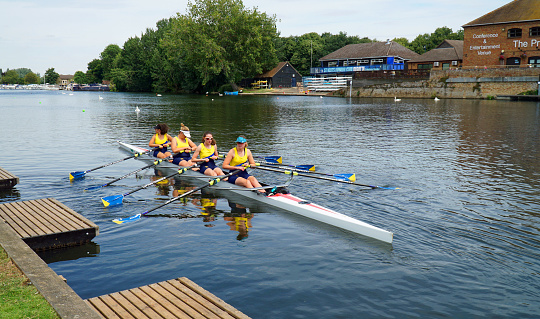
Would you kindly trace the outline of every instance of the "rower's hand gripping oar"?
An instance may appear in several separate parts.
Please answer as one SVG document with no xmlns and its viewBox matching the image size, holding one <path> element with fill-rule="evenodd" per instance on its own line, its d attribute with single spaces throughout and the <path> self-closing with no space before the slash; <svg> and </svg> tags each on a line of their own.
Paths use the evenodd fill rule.
<svg viewBox="0 0 540 319">
<path fill-rule="evenodd" d="M 181 174 L 194 167 L 199 166 L 198 165 L 193 165 L 188 167 L 184 167 L 180 169 L 176 172 L 167 176 L 160 178 L 159 179 L 147 184 L 137 188 L 124 194 L 108 196 L 101 198 L 102 202 L 105 207 L 119 205 L 123 203 L 124 197 L 158 183 L 162 181 L 173 177 L 179 174 Z"/>
<path fill-rule="evenodd" d="M 348 184 L 360 186 L 367 187 L 374 189 L 378 188 L 379 189 L 386 189 L 393 190 L 398 189 L 400 188 L 388 187 L 378 186 L 362 184 L 345 180 L 337 179 L 326 177 L 320 176 L 316 176 L 309 174 L 298 172 L 297 172 L 299 177 L 300 176 L 312 178 L 326 180 L 335 182 Z M 270 171 L 278 172 L 283 173 L 287 173 L 288 171 L 282 169 L 278 169 L 265 166 L 264 164 L 259 164 L 261 165 L 254 166 L 253 168 Z"/>
<path fill-rule="evenodd" d="M 124 223 L 139 220 L 143 216 L 151 212 L 171 203 L 195 192 L 207 187 L 214 185 L 224 179 L 240 172 L 240 170 L 236 170 L 233 172 L 225 175 L 218 178 L 211 179 L 208 183 L 204 185 L 187 192 L 177 197 L 171 199 L 166 202 L 151 209 L 143 213 L 139 214 L 126 218 L 113 220 L 114 223 L 120 224 Z"/>
<path fill-rule="evenodd" d="M 155 149 L 146 151 L 147 152 L 137 153 L 135 154 L 119 160 L 106 164 L 100 166 L 95 168 L 84 171 L 79 171 L 71 172 L 69 175 L 70 181 L 71 181 L 75 179 L 81 179 L 85 177 L 86 173 L 112 165 L 129 159 L 138 157 L 149 152 L 151 152 L 160 149 L 158 148 Z"/>
<path fill-rule="evenodd" d="M 104 187 L 110 186 L 110 185 L 127 177 L 134 174 L 151 167 L 156 166 L 162 162 L 163 161 L 168 159 L 166 158 L 164 159 L 159 159 L 155 161 L 151 164 L 138 169 L 127 174 L 114 180 L 102 185 L 90 187 L 85 189 L 85 191 L 97 189 Z"/>
</svg>

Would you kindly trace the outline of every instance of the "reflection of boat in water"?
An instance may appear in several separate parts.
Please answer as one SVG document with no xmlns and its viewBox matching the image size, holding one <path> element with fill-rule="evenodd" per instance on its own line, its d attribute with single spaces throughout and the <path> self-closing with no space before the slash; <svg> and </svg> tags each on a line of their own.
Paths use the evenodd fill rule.
<svg viewBox="0 0 540 319">
<path fill-rule="evenodd" d="M 353 232 L 380 240 L 388 243 L 392 242 L 393 234 L 387 231 L 321 206 L 299 198 L 291 194 L 283 187 L 277 188 L 274 193 L 267 196 L 258 192 L 226 182 L 222 182 L 212 186 L 207 187 L 206 189 L 226 198 L 239 197 L 245 200 L 257 202 L 262 205 L 287 211 Z M 187 180 L 198 186 L 204 185 L 208 183 L 209 177 L 195 171 L 189 170 L 176 177 Z M 157 169 L 162 169 L 168 174 L 178 171 L 179 167 L 166 161 L 162 161 L 157 167 Z M 149 150 L 121 142 L 118 142 L 121 147 L 131 153 L 142 153 Z M 151 163 L 155 161 L 155 158 L 147 154 L 136 157 L 137 159 Z M 232 198 L 235 203 L 239 201 Z"/>
<path fill-rule="evenodd" d="M 84 85 L 74 84 L 72 88 L 73 91 L 110 91 L 110 87 L 107 85 L 100 84 L 96 84 Z"/>
</svg>

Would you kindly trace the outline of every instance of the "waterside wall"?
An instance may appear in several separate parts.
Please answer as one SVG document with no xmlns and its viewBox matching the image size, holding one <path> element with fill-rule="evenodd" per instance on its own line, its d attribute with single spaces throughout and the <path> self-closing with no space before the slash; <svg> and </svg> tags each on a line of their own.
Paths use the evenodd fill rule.
<svg viewBox="0 0 540 319">
<path fill-rule="evenodd" d="M 419 81 L 406 81 L 381 83 L 357 87 L 353 84 L 352 92 L 336 92 L 335 94 L 344 94 L 359 97 L 389 97 L 432 98 L 436 97 L 443 98 L 464 98 L 479 99 L 493 97 L 500 95 L 515 95 L 524 92 L 538 89 L 538 85 L 540 72 L 540 68 L 517 68 L 513 69 L 477 69 L 455 70 L 439 70 L 431 72 L 429 80 Z"/>
</svg>

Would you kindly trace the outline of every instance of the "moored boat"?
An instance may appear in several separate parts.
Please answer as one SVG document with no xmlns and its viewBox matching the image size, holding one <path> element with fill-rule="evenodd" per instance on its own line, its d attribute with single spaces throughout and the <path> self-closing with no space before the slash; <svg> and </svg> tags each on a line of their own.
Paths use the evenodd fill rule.
<svg viewBox="0 0 540 319">
<path fill-rule="evenodd" d="M 234 195 L 258 202 L 263 205 L 265 205 L 297 214 L 321 222 L 388 243 L 392 243 L 393 237 L 393 233 L 366 223 L 332 210 L 297 197 L 284 190 L 268 195 L 262 195 L 255 191 L 229 183 L 225 182 L 208 187 L 209 190 L 217 190 L 221 192 L 233 193 Z M 209 177 L 194 171 L 189 170 L 178 176 L 196 184 L 200 185 L 208 182 Z M 135 146 L 124 142 L 118 141 L 121 148 L 133 154 L 147 152 L 147 149 Z M 178 166 L 163 160 L 156 168 L 168 171 L 168 174 L 178 171 Z M 154 162 L 156 158 L 146 154 L 137 157 L 137 159 L 150 163 Z"/>
</svg>

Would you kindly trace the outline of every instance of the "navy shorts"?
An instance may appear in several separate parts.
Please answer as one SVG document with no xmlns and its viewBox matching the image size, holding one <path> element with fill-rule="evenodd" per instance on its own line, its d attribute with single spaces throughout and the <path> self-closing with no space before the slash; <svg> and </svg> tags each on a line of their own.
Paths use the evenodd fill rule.
<svg viewBox="0 0 540 319">
<path fill-rule="evenodd" d="M 242 171 L 241 171 L 238 173 L 229 177 L 227 181 L 230 183 L 235 184 L 235 181 L 240 177 L 247 179 L 251 176 L 246 170 Z M 229 173 L 231 173 L 236 171 L 238 170 L 230 170 Z"/>
<path fill-rule="evenodd" d="M 158 157 L 156 156 L 160 153 L 166 153 L 167 151 L 167 147 L 165 147 L 158 150 L 156 150 L 153 152 L 153 156 L 156 157 Z"/>
<path fill-rule="evenodd" d="M 191 158 L 192 157 L 188 154 L 190 153 L 183 152 L 179 154 L 173 156 L 173 161 L 171 162 L 177 165 L 182 161 L 189 161 Z"/>
<path fill-rule="evenodd" d="M 213 169 L 217 168 L 217 167 L 213 159 L 210 159 L 209 162 L 202 162 L 204 163 L 200 165 L 200 168 L 199 172 L 204 174 L 204 172 L 208 169 Z"/>
</svg>

